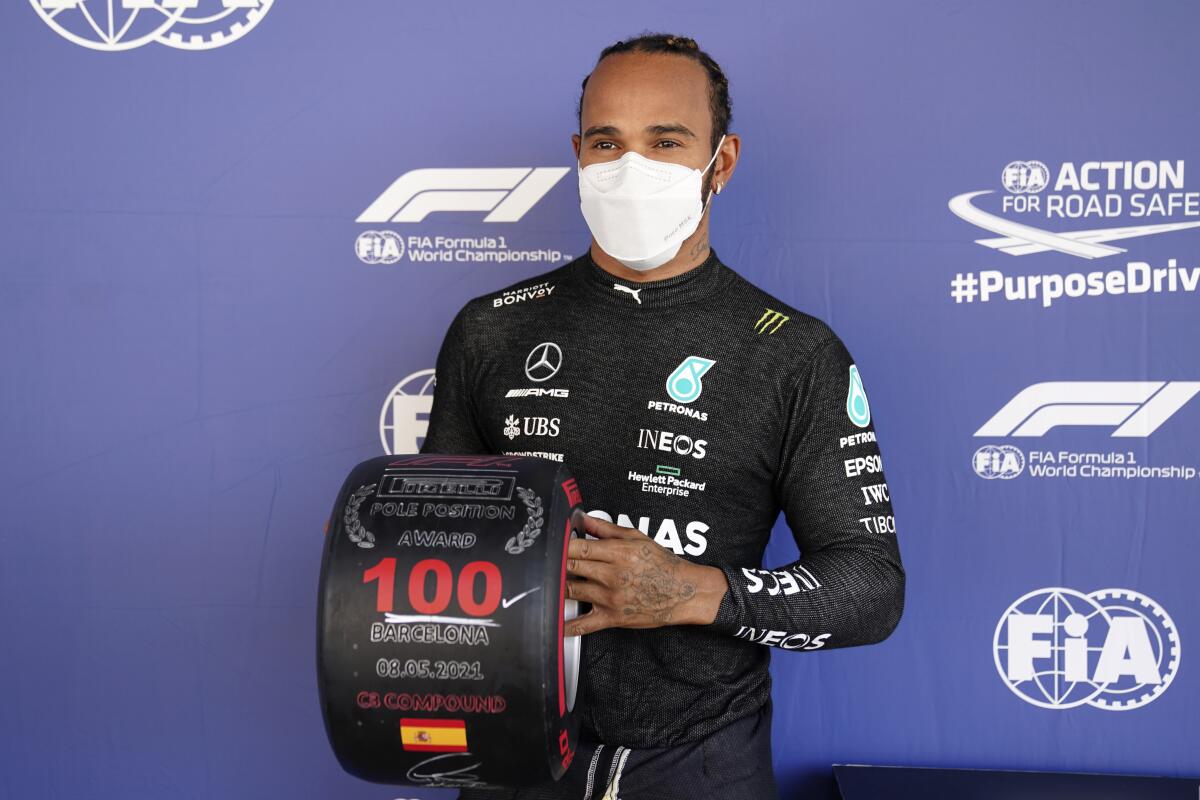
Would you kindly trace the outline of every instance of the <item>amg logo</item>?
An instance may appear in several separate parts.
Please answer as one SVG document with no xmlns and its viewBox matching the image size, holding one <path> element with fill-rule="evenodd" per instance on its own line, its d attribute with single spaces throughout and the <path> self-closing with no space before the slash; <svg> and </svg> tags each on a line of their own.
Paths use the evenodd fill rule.
<svg viewBox="0 0 1200 800">
<path fill-rule="evenodd" d="M 535 388 L 521 388 L 508 390 L 505 396 L 506 398 L 523 397 L 541 397 L 545 396 L 550 397 L 567 398 L 569 395 L 569 389 L 547 388 L 533 387 Z"/>
</svg>

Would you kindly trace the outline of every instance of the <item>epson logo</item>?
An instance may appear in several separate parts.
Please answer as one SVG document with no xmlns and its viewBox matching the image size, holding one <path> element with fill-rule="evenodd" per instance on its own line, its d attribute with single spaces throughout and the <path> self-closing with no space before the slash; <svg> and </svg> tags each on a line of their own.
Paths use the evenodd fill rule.
<svg viewBox="0 0 1200 800">
<path fill-rule="evenodd" d="M 638 448 L 659 450 L 682 456 L 691 456 L 697 459 L 703 459 L 706 454 L 707 441 L 703 439 L 693 439 L 687 435 L 658 430 L 648 429 L 639 429 Z"/>
<path fill-rule="evenodd" d="M 521 388 L 508 390 L 505 396 L 506 398 L 527 397 L 550 397 L 565 398 L 569 397 L 569 389 L 547 388 Z"/>
</svg>

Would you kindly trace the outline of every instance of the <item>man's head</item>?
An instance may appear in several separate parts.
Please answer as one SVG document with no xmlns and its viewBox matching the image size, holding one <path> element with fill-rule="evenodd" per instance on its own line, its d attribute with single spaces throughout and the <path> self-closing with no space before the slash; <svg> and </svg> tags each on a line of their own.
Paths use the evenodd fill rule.
<svg viewBox="0 0 1200 800">
<path fill-rule="evenodd" d="M 571 139 L 581 167 L 615 160 L 631 150 L 647 158 L 704 170 L 723 135 L 719 154 L 704 177 L 701 199 L 708 199 L 710 189 L 718 191 L 730 180 L 740 147 L 738 136 L 728 132 L 732 116 L 728 82 L 719 65 L 690 38 L 660 33 L 646 33 L 604 48 L 592 72 L 583 80 L 577 110 L 579 130 Z M 689 240 L 707 245 L 707 205 L 704 218 Z M 681 254 L 690 252 L 686 241 Z"/>
</svg>

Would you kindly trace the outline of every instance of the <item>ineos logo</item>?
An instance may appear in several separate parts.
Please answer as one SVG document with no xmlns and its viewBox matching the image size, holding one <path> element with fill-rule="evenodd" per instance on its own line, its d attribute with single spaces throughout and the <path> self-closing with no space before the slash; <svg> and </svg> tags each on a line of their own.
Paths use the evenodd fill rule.
<svg viewBox="0 0 1200 800">
<path fill-rule="evenodd" d="M 555 375 L 561 367 L 563 356 L 560 347 L 552 342 L 544 342 L 535 346 L 528 355 L 525 364 L 525 373 L 528 379 L 535 382 L 541 382 L 547 380 Z"/>
</svg>

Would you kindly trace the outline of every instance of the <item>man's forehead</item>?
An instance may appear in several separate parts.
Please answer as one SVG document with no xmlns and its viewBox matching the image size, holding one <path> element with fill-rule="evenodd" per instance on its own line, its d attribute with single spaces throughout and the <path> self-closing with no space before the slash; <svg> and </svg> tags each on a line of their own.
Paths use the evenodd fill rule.
<svg viewBox="0 0 1200 800">
<path fill-rule="evenodd" d="M 689 58 L 668 54 L 622 53 L 607 57 L 600 62 L 590 75 L 584 95 L 582 111 L 584 128 L 600 125 L 612 125 L 628 134 L 649 125 L 677 121 L 699 134 L 701 125 L 708 116 L 708 81 L 706 72 L 699 64 Z"/>
</svg>

